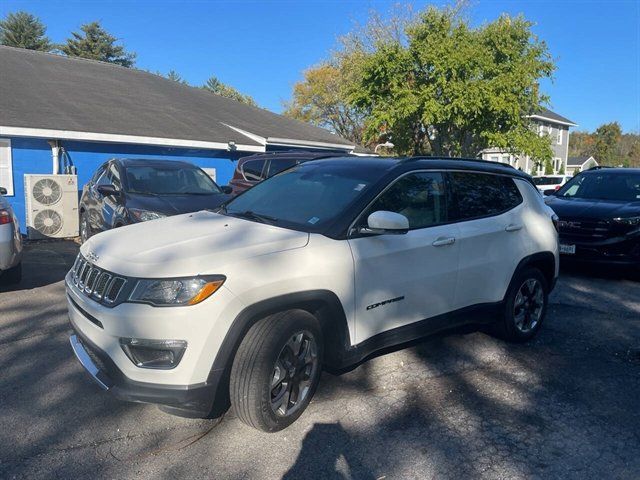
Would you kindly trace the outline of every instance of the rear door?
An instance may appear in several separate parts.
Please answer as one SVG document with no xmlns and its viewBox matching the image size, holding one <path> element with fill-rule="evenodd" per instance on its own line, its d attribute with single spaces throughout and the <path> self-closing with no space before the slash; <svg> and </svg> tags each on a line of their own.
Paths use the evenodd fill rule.
<svg viewBox="0 0 640 480">
<path fill-rule="evenodd" d="M 448 196 L 444 174 L 439 172 L 412 172 L 401 177 L 388 187 L 358 219 L 356 226 L 365 226 L 367 217 L 375 211 L 383 210 L 400 213 L 409 219 L 410 230 L 405 234 L 391 234 L 355 237 L 349 240 L 354 260 L 356 316 L 356 339 L 358 343 L 377 334 L 450 311 L 454 297 L 457 275 L 459 246 L 456 241 L 457 227 L 449 223 Z"/>
<path fill-rule="evenodd" d="M 453 195 L 453 217 L 458 223 L 458 242 L 460 250 L 459 273 L 454 303 L 456 308 L 461 308 L 471 305 L 496 302 L 502 300 L 517 264 L 523 256 L 527 247 L 524 236 L 523 199 L 512 177 L 478 172 L 451 172 L 449 176 Z"/>
</svg>

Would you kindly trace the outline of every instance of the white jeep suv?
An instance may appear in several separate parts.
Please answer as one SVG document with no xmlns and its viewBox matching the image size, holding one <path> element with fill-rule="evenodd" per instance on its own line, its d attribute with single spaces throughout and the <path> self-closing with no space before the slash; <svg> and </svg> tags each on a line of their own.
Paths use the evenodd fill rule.
<svg viewBox="0 0 640 480">
<path fill-rule="evenodd" d="M 333 158 L 300 164 L 257 185 L 215 211 L 204 211 L 151 221 L 101 233 L 86 242 L 66 280 L 70 321 L 75 332 L 70 341 L 79 361 L 98 383 L 121 399 L 160 404 L 163 410 L 179 415 L 201 417 L 221 414 L 231 404 L 239 418 L 251 426 L 273 432 L 292 424 L 310 402 L 324 365 L 338 370 L 361 361 L 374 351 L 466 323 L 490 323 L 508 340 L 523 341 L 532 338 L 541 327 L 550 293 L 558 273 L 558 240 L 551 213 L 527 175 L 494 162 L 446 159 Z"/>
</svg>

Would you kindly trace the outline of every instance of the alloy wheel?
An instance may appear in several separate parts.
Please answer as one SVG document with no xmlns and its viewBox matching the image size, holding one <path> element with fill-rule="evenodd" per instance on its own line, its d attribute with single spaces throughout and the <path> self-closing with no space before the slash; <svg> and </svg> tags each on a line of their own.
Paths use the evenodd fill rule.
<svg viewBox="0 0 640 480">
<path fill-rule="evenodd" d="M 513 312 L 515 325 L 521 333 L 528 333 L 535 329 L 542 317 L 545 304 L 545 300 L 543 287 L 540 281 L 534 278 L 529 278 L 523 282 L 516 295 L 514 303 L 514 310 Z"/>
<path fill-rule="evenodd" d="M 295 334 L 289 339 L 282 349 L 274 366 L 270 387 L 271 398 L 270 402 L 272 410 L 276 415 L 285 417 L 294 414 L 304 403 L 310 394 L 313 381 L 319 367 L 318 363 L 318 349 L 315 337 L 309 331 L 302 331 Z"/>
</svg>

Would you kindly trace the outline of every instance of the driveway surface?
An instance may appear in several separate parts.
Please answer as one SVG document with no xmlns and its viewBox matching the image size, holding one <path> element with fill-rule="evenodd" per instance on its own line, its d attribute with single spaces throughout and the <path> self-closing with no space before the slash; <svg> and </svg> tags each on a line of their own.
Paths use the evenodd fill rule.
<svg viewBox="0 0 640 480">
<path fill-rule="evenodd" d="M 231 412 L 221 421 L 183 419 L 166 415 L 153 406 L 119 402 L 98 388 L 78 364 L 69 347 L 63 279 L 78 250 L 72 242 L 30 244 L 26 249 L 24 283 L 11 290 L 0 290 L 0 478 L 214 478 L 297 479 L 556 478 L 607 478 L 636 479 L 640 477 L 640 282 L 609 273 L 565 270 L 553 295 L 545 326 L 535 341 L 524 345 L 506 344 L 484 333 L 470 330 L 444 334 L 374 358 L 341 376 L 324 373 L 318 392 L 308 410 L 292 427 L 275 434 L 263 434 L 244 426 Z"/>
</svg>

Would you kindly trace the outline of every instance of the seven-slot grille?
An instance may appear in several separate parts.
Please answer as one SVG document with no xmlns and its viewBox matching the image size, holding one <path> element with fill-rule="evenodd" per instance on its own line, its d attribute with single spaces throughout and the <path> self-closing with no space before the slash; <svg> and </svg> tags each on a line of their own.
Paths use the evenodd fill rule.
<svg viewBox="0 0 640 480">
<path fill-rule="evenodd" d="M 86 295 L 108 305 L 115 303 L 123 289 L 127 281 L 125 278 L 117 276 L 95 266 L 88 261 L 79 253 L 72 269 L 72 277 L 74 285 Z"/>
</svg>

